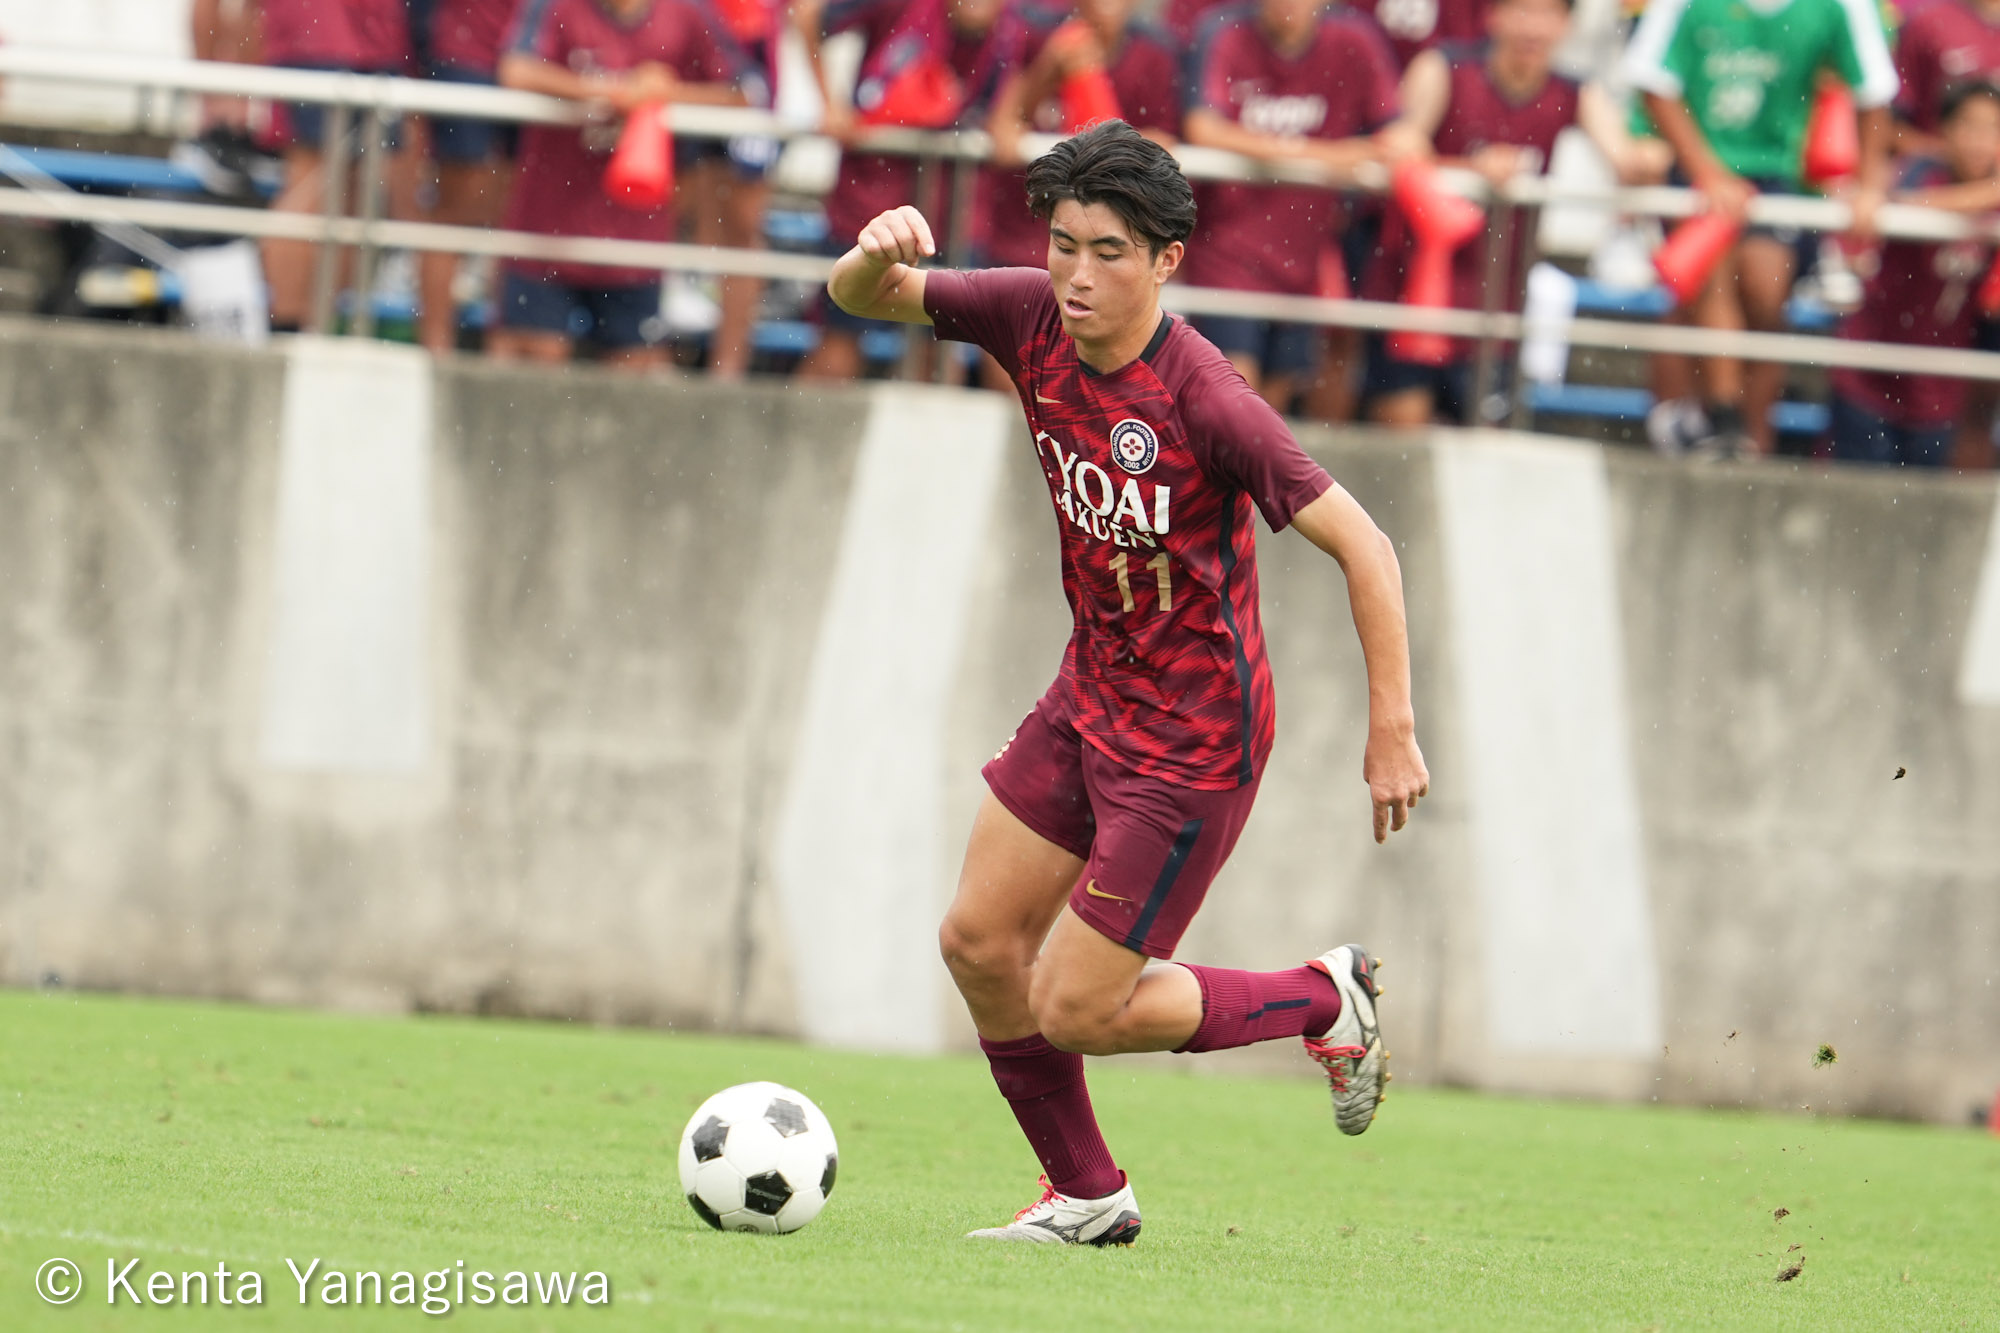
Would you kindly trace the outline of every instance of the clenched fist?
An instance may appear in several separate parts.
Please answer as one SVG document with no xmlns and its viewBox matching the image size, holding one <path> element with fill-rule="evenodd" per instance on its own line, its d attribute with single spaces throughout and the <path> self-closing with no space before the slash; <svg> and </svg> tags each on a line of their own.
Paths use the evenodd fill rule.
<svg viewBox="0 0 2000 1333">
<path fill-rule="evenodd" d="M 917 208 L 905 205 L 878 215 L 858 234 L 857 245 L 872 263 L 883 268 L 899 263 L 917 267 L 923 259 L 936 256 L 937 248 L 929 224 Z"/>
</svg>

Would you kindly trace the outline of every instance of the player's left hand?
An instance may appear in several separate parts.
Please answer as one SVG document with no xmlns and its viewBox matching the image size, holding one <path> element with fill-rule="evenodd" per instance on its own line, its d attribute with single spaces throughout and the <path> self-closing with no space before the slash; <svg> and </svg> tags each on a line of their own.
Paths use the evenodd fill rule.
<svg viewBox="0 0 2000 1333">
<path fill-rule="evenodd" d="M 1375 842 L 1384 843 L 1389 833 L 1404 828 L 1420 797 L 1428 795 L 1428 771 L 1415 738 L 1413 726 L 1389 727 L 1372 725 L 1364 757 L 1364 777 L 1370 789 Z"/>
</svg>

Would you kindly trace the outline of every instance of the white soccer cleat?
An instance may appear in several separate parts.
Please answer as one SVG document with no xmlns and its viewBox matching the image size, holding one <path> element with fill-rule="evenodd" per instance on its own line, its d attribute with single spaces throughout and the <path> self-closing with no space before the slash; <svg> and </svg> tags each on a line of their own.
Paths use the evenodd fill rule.
<svg viewBox="0 0 2000 1333">
<path fill-rule="evenodd" d="M 1018 1212 L 1011 1224 L 967 1232 L 968 1238 L 1037 1243 L 1057 1243 L 1100 1246 L 1132 1244 L 1141 1230 L 1141 1220 L 1129 1179 L 1117 1192 L 1099 1199 L 1073 1199 L 1056 1191 L 1042 1176 L 1043 1195 L 1036 1203 Z"/>
<path fill-rule="evenodd" d="M 1343 1134 L 1358 1135 L 1366 1131 L 1385 1095 L 1387 1053 L 1382 1044 L 1375 1002 L 1382 993 L 1373 976 L 1381 960 L 1371 959 L 1362 946 L 1349 944 L 1331 950 L 1309 964 L 1327 974 L 1341 994 L 1341 1013 L 1329 1029 L 1318 1036 L 1307 1034 L 1302 1038 L 1307 1055 L 1323 1067 L 1328 1080 L 1336 1123 Z"/>
</svg>

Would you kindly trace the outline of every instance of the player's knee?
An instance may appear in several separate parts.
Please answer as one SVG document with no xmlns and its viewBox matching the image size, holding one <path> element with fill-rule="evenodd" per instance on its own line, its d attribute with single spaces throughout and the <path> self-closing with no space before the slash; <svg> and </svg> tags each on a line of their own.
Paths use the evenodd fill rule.
<svg viewBox="0 0 2000 1333">
<path fill-rule="evenodd" d="M 954 976 L 994 976 L 1012 970 L 1021 965 L 1014 956 L 1018 951 L 1010 947 L 1007 941 L 997 938 L 993 934 L 955 916 L 947 915 L 939 929 L 939 948 L 941 956 Z"/>
<path fill-rule="evenodd" d="M 1061 1051 L 1089 1055 L 1117 1054 L 1121 1049 L 1115 1025 L 1098 1006 L 1087 1003 L 1081 997 L 1045 990 L 1039 993 L 1031 993 L 1030 1006 L 1040 1032 L 1047 1041 Z"/>
</svg>

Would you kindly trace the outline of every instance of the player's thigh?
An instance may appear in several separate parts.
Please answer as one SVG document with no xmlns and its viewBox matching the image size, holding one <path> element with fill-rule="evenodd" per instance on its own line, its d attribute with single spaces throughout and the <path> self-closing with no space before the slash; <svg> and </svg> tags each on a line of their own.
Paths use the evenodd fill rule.
<svg viewBox="0 0 2000 1333">
<path fill-rule="evenodd" d="M 962 963 L 1024 966 L 1031 962 L 1076 881 L 1092 848 L 1096 827 L 1083 774 L 1083 744 L 1057 691 L 1050 690 L 981 772 L 988 788 L 974 823 L 956 896 L 941 931 L 941 945 L 947 957 Z"/>
<path fill-rule="evenodd" d="M 1047 935 L 1084 866 L 1084 859 L 1031 829 L 989 791 L 983 796 L 968 843 L 957 888 L 940 933 L 942 950 L 951 958 L 964 963 L 1027 966 Z"/>
<path fill-rule="evenodd" d="M 1132 997 L 1143 971 L 1151 962 L 1147 956 L 1106 936 L 1098 926 L 1087 922 L 1073 910 L 1061 911 L 1038 959 L 1030 983 L 1029 1006 L 1045 1036 L 1053 1030 L 1061 1045 L 1076 1046 L 1078 1036 L 1102 1031 L 1112 1025 Z"/>
</svg>

